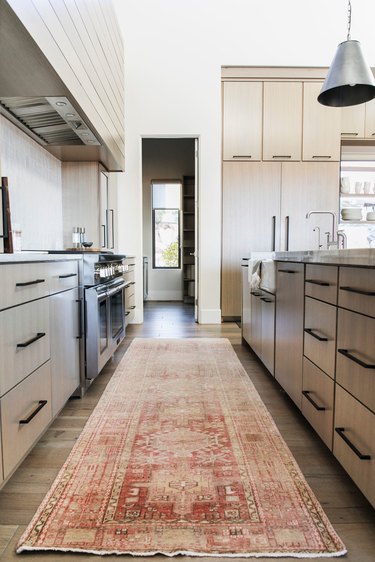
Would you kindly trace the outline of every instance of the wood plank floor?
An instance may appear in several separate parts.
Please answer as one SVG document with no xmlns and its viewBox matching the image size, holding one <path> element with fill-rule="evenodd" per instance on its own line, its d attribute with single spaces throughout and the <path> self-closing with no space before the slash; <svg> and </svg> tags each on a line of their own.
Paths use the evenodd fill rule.
<svg viewBox="0 0 375 562">
<path fill-rule="evenodd" d="M 339 535 L 347 546 L 348 554 L 342 559 L 348 562 L 375 562 L 375 513 L 366 500 L 280 387 L 258 361 L 246 345 L 242 345 L 240 328 L 234 322 L 220 325 L 199 325 L 194 322 L 192 306 L 178 303 L 146 303 L 144 324 L 128 326 L 126 338 L 102 373 L 91 386 L 83 399 L 71 399 L 32 451 L 0 492 L 0 561 L 13 562 L 23 557 L 29 561 L 58 562 L 62 560 L 74 562 L 97 562 L 98 556 L 93 555 L 49 552 L 15 554 L 15 545 L 50 486 L 74 444 L 88 417 L 95 406 L 118 363 L 134 337 L 227 337 L 231 342 L 239 358 L 273 417 L 278 427 L 300 466 L 307 480 L 318 498 Z M 143 561 L 156 562 L 170 558 L 160 556 L 138 558 Z M 106 556 L 105 561 L 120 561 L 119 556 Z M 180 559 L 190 561 L 203 559 L 186 556 Z M 133 560 L 134 557 L 123 555 L 120 560 Z M 260 562 L 266 562 L 271 558 L 256 558 Z M 212 562 L 214 558 L 205 557 L 204 562 Z M 296 558 L 282 558 L 286 562 L 291 562 Z M 232 558 L 219 558 L 229 562 Z"/>
</svg>

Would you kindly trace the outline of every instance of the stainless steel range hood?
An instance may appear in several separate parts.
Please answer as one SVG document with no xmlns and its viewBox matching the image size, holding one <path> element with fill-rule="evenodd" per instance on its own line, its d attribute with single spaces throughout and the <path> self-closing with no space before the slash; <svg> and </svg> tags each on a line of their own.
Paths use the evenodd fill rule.
<svg viewBox="0 0 375 562">
<path fill-rule="evenodd" d="M 100 143 L 96 137 L 66 97 L 0 97 L 0 112 L 28 133 L 32 133 L 33 138 L 41 144 L 51 146 L 77 145 L 100 146 Z"/>
</svg>

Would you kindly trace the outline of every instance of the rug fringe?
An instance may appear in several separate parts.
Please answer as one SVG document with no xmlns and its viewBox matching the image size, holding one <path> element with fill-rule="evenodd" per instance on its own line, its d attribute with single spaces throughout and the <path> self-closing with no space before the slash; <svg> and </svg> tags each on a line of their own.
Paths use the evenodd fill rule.
<svg viewBox="0 0 375 562">
<path fill-rule="evenodd" d="M 128 555 L 140 557 L 163 555 L 169 557 L 173 557 L 179 555 L 201 557 L 232 558 L 283 558 L 287 557 L 298 558 L 330 558 L 343 556 L 348 553 L 346 549 L 331 553 L 295 553 L 291 552 L 275 553 L 225 553 L 221 554 L 215 553 L 198 552 L 181 550 L 180 551 L 166 552 L 160 550 L 144 552 L 134 551 L 118 551 L 114 550 L 106 551 L 99 551 L 91 549 L 63 548 L 50 548 L 40 547 L 36 548 L 31 546 L 22 546 L 16 549 L 17 554 L 27 551 L 74 552 L 85 554 L 91 554 L 104 556 L 107 555 Z"/>
</svg>

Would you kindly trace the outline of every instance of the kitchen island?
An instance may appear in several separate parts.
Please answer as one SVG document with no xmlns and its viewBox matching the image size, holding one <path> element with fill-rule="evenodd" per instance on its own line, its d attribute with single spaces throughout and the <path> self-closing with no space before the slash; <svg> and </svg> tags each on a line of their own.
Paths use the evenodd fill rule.
<svg viewBox="0 0 375 562">
<path fill-rule="evenodd" d="M 375 287 L 375 249 L 349 249 L 312 252 L 276 252 L 273 256 L 276 274 L 276 288 L 274 322 L 274 368 L 271 372 L 371 503 L 375 505 Z M 250 306 L 251 326 L 250 337 L 243 331 L 243 338 L 253 347 L 254 335 L 263 332 L 256 324 L 262 321 L 255 306 Z M 250 301 L 257 297 L 257 290 L 251 290 Z M 269 333 L 266 345 L 270 346 Z M 244 301 L 247 317 L 249 312 Z"/>
</svg>

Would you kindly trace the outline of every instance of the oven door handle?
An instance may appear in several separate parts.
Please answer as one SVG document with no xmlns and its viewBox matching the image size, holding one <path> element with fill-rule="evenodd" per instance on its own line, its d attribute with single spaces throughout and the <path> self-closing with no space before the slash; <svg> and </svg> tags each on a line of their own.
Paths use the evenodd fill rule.
<svg viewBox="0 0 375 562">
<path fill-rule="evenodd" d="M 107 292 L 107 296 L 110 297 L 112 296 L 123 289 L 126 285 L 126 283 L 124 280 L 123 282 L 119 284 L 114 287 L 109 289 Z"/>
</svg>

